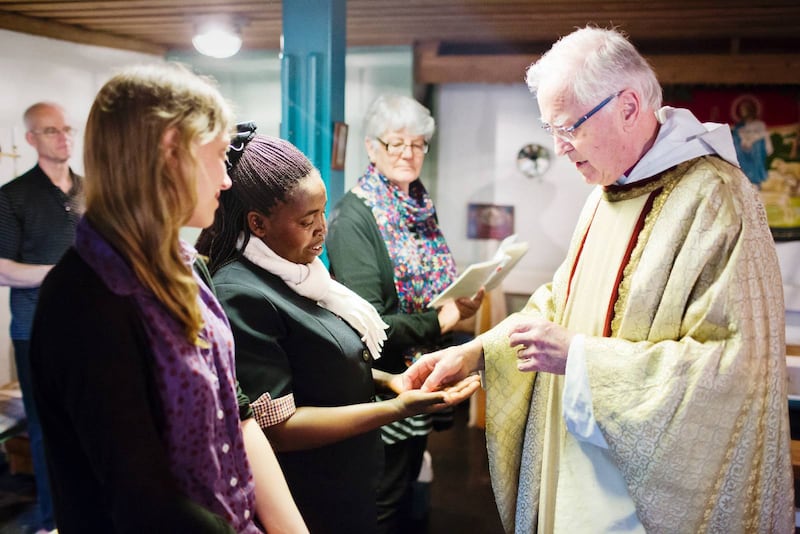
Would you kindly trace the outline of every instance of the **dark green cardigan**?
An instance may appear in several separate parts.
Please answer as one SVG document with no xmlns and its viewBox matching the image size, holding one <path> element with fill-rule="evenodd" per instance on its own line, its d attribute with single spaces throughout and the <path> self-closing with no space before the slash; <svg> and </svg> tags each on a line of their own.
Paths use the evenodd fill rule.
<svg viewBox="0 0 800 534">
<path fill-rule="evenodd" d="M 396 373 L 404 371 L 406 367 L 402 351 L 413 346 L 436 346 L 443 343 L 437 313 L 434 309 L 410 315 L 398 312 L 399 301 L 394 283 L 394 269 L 384 242 L 370 208 L 352 192 L 347 192 L 331 214 L 326 243 L 331 272 L 335 279 L 355 292 L 372 304 L 389 326 L 387 333 L 388 339 L 383 349 L 381 358 L 375 361 L 374 366 L 386 371 Z"/>
</svg>

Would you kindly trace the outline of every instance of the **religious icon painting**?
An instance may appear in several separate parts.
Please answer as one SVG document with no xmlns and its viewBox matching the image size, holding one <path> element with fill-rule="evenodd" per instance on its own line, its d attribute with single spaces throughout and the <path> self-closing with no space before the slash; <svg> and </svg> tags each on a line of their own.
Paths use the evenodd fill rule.
<svg viewBox="0 0 800 534">
<path fill-rule="evenodd" d="M 703 122 L 729 123 L 741 169 L 759 190 L 764 204 L 770 228 L 776 241 L 800 240 L 800 91 L 797 87 L 764 89 L 755 86 L 729 89 L 674 87 L 665 88 L 665 104 L 688 108 Z"/>
<path fill-rule="evenodd" d="M 468 219 L 467 237 L 471 239 L 503 239 L 514 233 L 514 205 L 476 204 L 472 203 L 468 205 L 467 221 Z"/>
</svg>

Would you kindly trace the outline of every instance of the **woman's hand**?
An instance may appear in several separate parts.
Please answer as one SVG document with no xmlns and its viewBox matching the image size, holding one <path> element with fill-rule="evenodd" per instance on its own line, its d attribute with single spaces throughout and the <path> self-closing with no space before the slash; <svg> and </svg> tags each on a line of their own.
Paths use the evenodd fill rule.
<svg viewBox="0 0 800 534">
<path fill-rule="evenodd" d="M 389 378 L 383 382 L 385 389 L 387 389 L 398 396 L 406 390 L 403 374 L 395 374 L 385 373 Z M 375 375 L 374 371 L 372 375 Z"/>
<path fill-rule="evenodd" d="M 438 316 L 440 327 L 440 332 L 443 334 L 452 330 L 459 321 L 472 317 L 476 314 L 483 300 L 485 291 L 482 287 L 472 298 L 464 297 L 454 300 L 447 300 L 438 311 Z"/>
<path fill-rule="evenodd" d="M 476 375 L 472 375 L 443 390 L 432 392 L 425 392 L 421 390 L 409 390 L 401 393 L 392 401 L 397 403 L 398 409 L 404 418 L 413 415 L 436 412 L 464 401 L 477 391 L 480 386 L 480 378 Z"/>
<path fill-rule="evenodd" d="M 473 317 L 476 314 L 480 307 L 485 294 L 484 288 L 482 288 L 471 298 L 465 297 L 454 300 L 458 309 L 461 320 Z"/>
</svg>

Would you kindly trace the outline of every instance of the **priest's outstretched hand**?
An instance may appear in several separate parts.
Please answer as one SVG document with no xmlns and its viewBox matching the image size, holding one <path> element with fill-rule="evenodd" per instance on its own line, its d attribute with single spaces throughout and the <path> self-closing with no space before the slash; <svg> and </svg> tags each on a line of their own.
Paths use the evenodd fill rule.
<svg viewBox="0 0 800 534">
<path fill-rule="evenodd" d="M 403 374 L 404 385 L 408 389 L 421 389 L 425 391 L 435 391 L 453 386 L 483 368 L 483 350 L 480 338 L 476 338 L 461 345 L 451 347 L 422 356 L 410 367 Z"/>
<path fill-rule="evenodd" d="M 470 375 L 451 385 L 434 390 L 422 390 L 417 387 L 411 387 L 404 374 L 391 375 L 384 373 L 389 378 L 386 384 L 389 390 L 397 395 L 396 399 L 402 404 L 404 409 L 408 412 L 408 416 L 420 413 L 433 413 L 455 405 L 467 399 L 480 388 L 480 378 L 475 375 Z"/>
</svg>

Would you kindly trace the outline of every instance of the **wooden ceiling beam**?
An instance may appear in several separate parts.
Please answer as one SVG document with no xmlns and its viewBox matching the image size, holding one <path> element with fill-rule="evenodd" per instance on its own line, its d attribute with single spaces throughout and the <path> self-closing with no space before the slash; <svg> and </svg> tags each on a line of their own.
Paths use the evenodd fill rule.
<svg viewBox="0 0 800 534">
<path fill-rule="evenodd" d="M 30 34 L 84 44 L 121 49 L 163 56 L 167 51 L 166 47 L 136 39 L 123 37 L 106 33 L 79 28 L 74 26 L 0 11 L 0 28 L 18 32 Z"/>
<path fill-rule="evenodd" d="M 135 8 L 126 4 L 104 9 L 75 9 L 71 6 L 63 6 L 57 10 L 38 10 L 26 9 L 18 11 L 20 14 L 48 19 L 71 20 L 79 21 L 84 20 L 102 19 L 112 17 L 140 17 L 189 16 L 240 15 L 280 21 L 282 13 L 263 9 L 256 6 L 244 6 L 240 4 L 233 6 L 218 5 L 187 7 L 182 8 L 180 4 L 174 5 L 155 6 L 146 8 Z M 15 10 L 9 10 L 0 4 L 0 9 L 12 12 Z"/>
<path fill-rule="evenodd" d="M 674 84 L 747 85 L 751 84 L 762 85 L 800 85 L 800 53 L 782 54 L 711 54 L 689 55 L 652 55 L 647 58 L 655 70 L 659 80 L 663 85 Z"/>
<path fill-rule="evenodd" d="M 800 85 L 800 53 L 790 54 L 743 54 L 651 55 L 647 57 L 657 74 L 661 84 L 698 84 L 727 85 L 750 84 L 773 85 Z M 525 69 L 540 56 L 527 54 L 438 55 L 438 43 L 420 43 L 415 48 L 414 81 L 421 84 L 468 83 L 524 83 Z"/>
<path fill-rule="evenodd" d="M 94 1 L 74 1 L 70 0 L 54 1 L 19 2 L 15 0 L 0 0 L 0 9 L 11 11 L 45 12 L 50 11 L 68 11 L 85 10 L 90 11 L 112 9 L 118 9 L 122 3 L 118 0 Z M 193 11 L 202 7 L 231 7 L 229 2 L 217 0 L 126 0 L 124 4 L 126 8 L 141 9 L 166 7 L 173 9 L 177 6 L 185 6 L 187 10 Z M 251 1 L 236 1 L 237 6 L 251 7 L 260 11 L 274 11 L 281 12 L 282 6 L 280 1 L 271 2 L 262 0 L 253 0 Z"/>
</svg>

